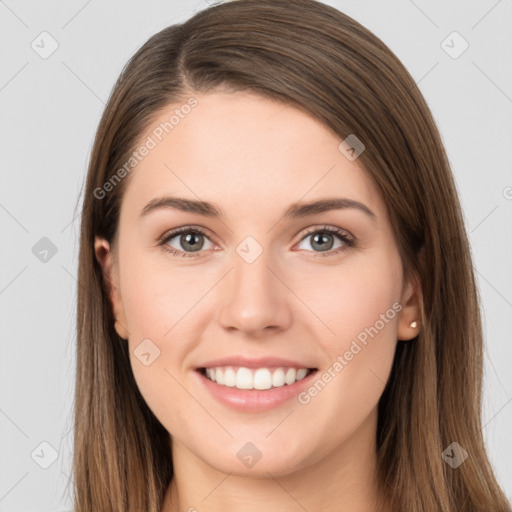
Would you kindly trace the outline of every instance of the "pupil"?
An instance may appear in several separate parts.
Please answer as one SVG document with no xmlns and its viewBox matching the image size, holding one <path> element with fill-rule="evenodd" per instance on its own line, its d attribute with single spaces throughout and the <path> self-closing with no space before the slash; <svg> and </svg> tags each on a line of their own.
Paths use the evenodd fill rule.
<svg viewBox="0 0 512 512">
<path fill-rule="evenodd" d="M 201 249 L 203 244 L 197 242 L 197 237 L 202 235 L 198 234 L 192 233 L 187 233 L 186 235 L 181 238 L 185 240 L 185 243 L 181 245 L 186 249 L 188 244 L 188 248 L 192 250 L 192 251 L 196 251 Z"/>
<path fill-rule="evenodd" d="M 313 238 L 313 246 L 318 243 L 319 245 L 320 250 L 328 250 L 332 248 L 333 242 L 333 238 L 331 234 L 323 233 L 317 233 Z M 328 247 L 324 247 L 327 242 Z M 329 241 L 331 242 L 329 245 Z"/>
</svg>

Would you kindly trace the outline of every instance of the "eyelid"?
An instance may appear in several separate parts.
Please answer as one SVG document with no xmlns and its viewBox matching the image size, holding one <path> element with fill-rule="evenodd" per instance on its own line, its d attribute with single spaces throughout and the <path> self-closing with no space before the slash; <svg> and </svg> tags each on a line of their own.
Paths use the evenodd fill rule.
<svg viewBox="0 0 512 512">
<path fill-rule="evenodd" d="M 313 233 L 322 232 L 327 232 L 331 233 L 345 236 L 347 238 L 355 241 L 355 237 L 351 233 L 344 229 L 339 227 L 327 224 L 321 225 L 316 225 L 306 229 L 305 233 L 304 233 L 299 241 L 301 241 L 308 236 Z"/>
<path fill-rule="evenodd" d="M 200 226 L 194 225 L 187 225 L 180 227 L 176 228 L 166 231 L 163 235 L 158 238 L 158 242 L 163 242 L 180 234 L 184 232 L 198 232 L 204 235 L 209 238 L 211 237 L 209 230 Z"/>
</svg>

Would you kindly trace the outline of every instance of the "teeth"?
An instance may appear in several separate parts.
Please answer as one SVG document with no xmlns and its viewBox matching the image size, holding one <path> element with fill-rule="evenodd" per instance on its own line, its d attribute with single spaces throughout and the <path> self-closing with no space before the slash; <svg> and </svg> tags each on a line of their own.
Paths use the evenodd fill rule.
<svg viewBox="0 0 512 512">
<path fill-rule="evenodd" d="M 267 369 L 259 369 L 254 373 L 253 384 L 254 389 L 263 390 L 272 388 L 272 376 L 271 372 Z"/>
<path fill-rule="evenodd" d="M 243 367 L 218 367 L 214 368 L 205 368 L 205 374 L 207 378 L 221 385 L 238 388 L 244 390 L 254 389 L 259 390 L 265 390 L 274 387 L 281 387 L 285 385 L 290 385 L 305 378 L 310 372 L 308 369 L 282 368 L 273 369 L 261 368 L 253 370 Z"/>
<path fill-rule="evenodd" d="M 294 383 L 295 382 L 296 374 L 296 370 L 292 368 L 289 368 L 286 373 L 285 378 L 285 383 L 289 385 Z"/>
<path fill-rule="evenodd" d="M 227 368 L 224 373 L 224 384 L 225 386 L 234 387 L 236 384 L 236 375 L 235 371 L 231 368 Z"/>
<path fill-rule="evenodd" d="M 239 368 L 236 375 L 236 381 L 235 386 L 239 389 L 253 389 L 253 375 L 250 369 L 244 368 Z M 223 383 L 217 381 L 218 385 Z M 219 371 L 219 369 L 216 370 Z"/>
<path fill-rule="evenodd" d="M 296 380 L 301 380 L 307 375 L 308 371 L 307 369 L 300 369 L 297 371 Z"/>
<path fill-rule="evenodd" d="M 275 387 L 280 387 L 284 385 L 285 383 L 285 375 L 283 370 L 282 369 L 278 369 L 273 373 L 272 378 L 272 386 Z"/>
</svg>

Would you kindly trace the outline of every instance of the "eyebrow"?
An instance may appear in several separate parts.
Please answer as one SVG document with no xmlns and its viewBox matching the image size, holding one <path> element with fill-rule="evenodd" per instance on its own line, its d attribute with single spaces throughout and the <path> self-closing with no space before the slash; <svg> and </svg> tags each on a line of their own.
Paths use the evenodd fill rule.
<svg viewBox="0 0 512 512">
<path fill-rule="evenodd" d="M 307 202 L 299 202 L 291 204 L 286 210 L 283 215 L 283 219 L 300 218 L 320 214 L 332 210 L 357 209 L 369 216 L 375 222 L 377 217 L 373 211 L 364 204 L 358 201 L 346 198 L 324 198 L 324 199 Z M 184 212 L 198 214 L 206 217 L 222 219 L 223 215 L 221 210 L 216 204 L 206 201 L 167 196 L 155 198 L 148 202 L 141 212 L 139 217 L 143 217 L 154 211 L 162 209 L 177 209 Z"/>
</svg>

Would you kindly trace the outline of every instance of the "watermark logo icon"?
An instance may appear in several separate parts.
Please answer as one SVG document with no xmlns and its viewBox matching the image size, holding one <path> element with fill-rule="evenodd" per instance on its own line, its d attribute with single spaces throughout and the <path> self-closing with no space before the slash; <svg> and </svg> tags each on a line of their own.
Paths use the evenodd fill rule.
<svg viewBox="0 0 512 512">
<path fill-rule="evenodd" d="M 59 45 L 58 43 L 52 35 L 45 31 L 42 31 L 31 43 L 31 48 L 43 59 L 47 59 L 58 49 Z"/>
<path fill-rule="evenodd" d="M 249 468 L 252 468 L 262 457 L 262 453 L 252 442 L 247 442 L 237 453 L 237 457 L 243 464 Z"/>
<path fill-rule="evenodd" d="M 141 363 L 145 366 L 149 366 L 160 356 L 161 352 L 158 346 L 148 338 L 145 338 L 134 350 L 134 354 Z"/>
<path fill-rule="evenodd" d="M 452 442 L 442 453 L 442 457 L 444 461 L 448 464 L 454 469 L 458 468 L 468 457 L 468 453 L 457 442 Z"/>
<path fill-rule="evenodd" d="M 263 248 L 252 236 L 248 236 L 237 246 L 236 251 L 248 264 L 253 263 L 263 252 Z"/>
<path fill-rule="evenodd" d="M 32 248 L 32 253 L 43 263 L 47 263 L 58 251 L 57 247 L 48 237 L 42 237 Z"/>
<path fill-rule="evenodd" d="M 363 142 L 354 134 L 350 134 L 339 144 L 338 149 L 349 161 L 353 161 L 357 159 L 365 150 L 365 146 Z"/>
<path fill-rule="evenodd" d="M 58 457 L 58 453 L 49 442 L 43 441 L 33 450 L 31 454 L 31 458 L 43 469 L 47 469 L 56 461 Z"/>
<path fill-rule="evenodd" d="M 468 49 L 469 45 L 467 41 L 461 34 L 456 31 L 452 31 L 441 43 L 441 48 L 453 59 L 457 59 Z"/>
</svg>

